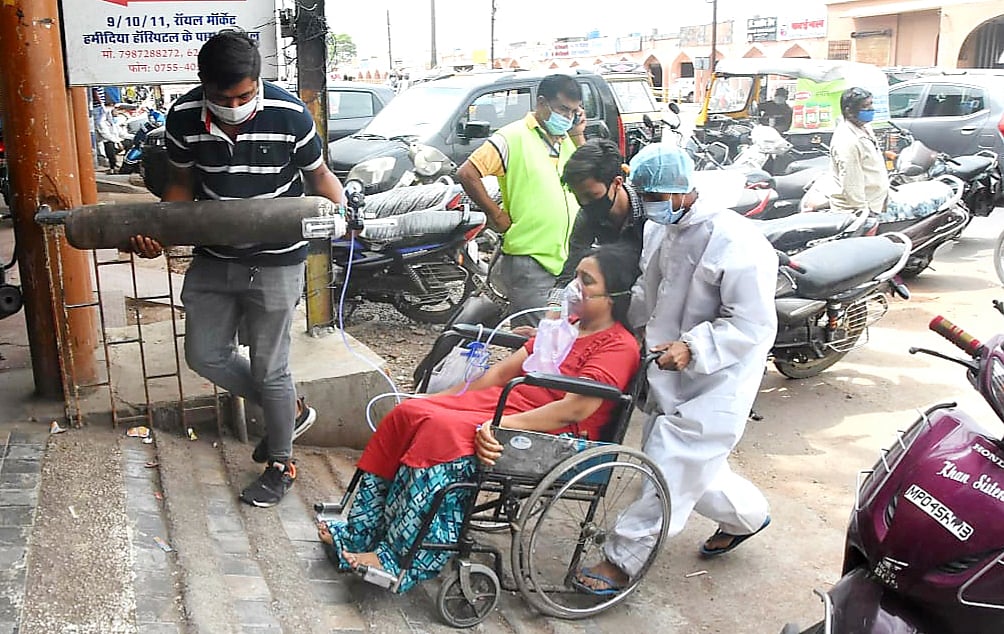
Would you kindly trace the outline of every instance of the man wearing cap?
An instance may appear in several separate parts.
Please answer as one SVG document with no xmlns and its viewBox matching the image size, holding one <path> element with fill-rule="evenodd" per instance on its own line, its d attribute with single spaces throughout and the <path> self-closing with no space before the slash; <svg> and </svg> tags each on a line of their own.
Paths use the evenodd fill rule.
<svg viewBox="0 0 1004 634">
<path fill-rule="evenodd" d="M 641 196 L 649 222 L 642 258 L 643 273 L 635 288 L 631 309 L 632 325 L 644 328 L 647 348 L 662 354 L 648 370 L 649 402 L 654 409 L 643 432 L 643 450 L 659 465 L 669 489 L 672 510 L 668 535 L 679 534 L 692 510 L 719 523 L 718 530 L 699 547 L 702 556 L 713 557 L 728 552 L 770 524 L 768 502 L 756 486 L 730 469 L 727 458 L 741 438 L 777 330 L 774 298 L 778 261 L 773 248 L 751 222 L 707 197 L 703 200 L 693 184 L 693 162 L 684 151 L 664 143 L 645 147 L 631 162 L 631 183 Z M 580 570 L 575 580 L 580 591 L 607 595 L 616 593 L 638 574 L 664 523 L 652 490 L 645 488 L 618 520 L 604 547 L 605 560 Z"/>
</svg>

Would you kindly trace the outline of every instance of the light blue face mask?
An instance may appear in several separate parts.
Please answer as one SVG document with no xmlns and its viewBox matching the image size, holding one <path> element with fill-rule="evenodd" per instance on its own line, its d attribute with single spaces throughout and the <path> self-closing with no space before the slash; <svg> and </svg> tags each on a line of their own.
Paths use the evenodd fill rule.
<svg viewBox="0 0 1004 634">
<path fill-rule="evenodd" d="M 552 110 L 552 111 L 549 117 L 544 123 L 547 130 L 552 136 L 561 136 L 567 133 L 571 128 L 573 124 L 572 119 L 564 116 Z"/>
<path fill-rule="evenodd" d="M 866 110 L 860 110 L 857 116 L 858 120 L 864 123 L 871 123 L 874 119 L 875 113 L 875 109 L 868 109 Z"/>
<path fill-rule="evenodd" d="M 651 220 L 659 224 L 666 225 L 676 224 L 686 212 L 686 210 L 682 203 L 680 209 L 674 209 L 672 200 L 656 201 L 652 202 L 648 201 L 643 202 L 643 206 L 647 216 Z"/>
</svg>

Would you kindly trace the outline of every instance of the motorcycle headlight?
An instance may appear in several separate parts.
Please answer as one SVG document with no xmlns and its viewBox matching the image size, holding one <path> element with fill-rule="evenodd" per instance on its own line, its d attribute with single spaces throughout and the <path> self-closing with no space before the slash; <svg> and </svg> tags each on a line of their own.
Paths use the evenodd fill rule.
<svg viewBox="0 0 1004 634">
<path fill-rule="evenodd" d="M 377 185 L 385 181 L 390 175 L 395 165 L 396 159 L 393 157 L 380 157 L 361 162 L 352 168 L 347 176 L 346 180 L 351 180 L 356 179 L 362 182 L 366 186 L 370 186 Z"/>
<path fill-rule="evenodd" d="M 413 162 L 416 174 L 426 177 L 433 176 L 439 172 L 449 159 L 446 155 L 436 148 L 429 146 L 422 146 L 414 153 Z"/>
</svg>

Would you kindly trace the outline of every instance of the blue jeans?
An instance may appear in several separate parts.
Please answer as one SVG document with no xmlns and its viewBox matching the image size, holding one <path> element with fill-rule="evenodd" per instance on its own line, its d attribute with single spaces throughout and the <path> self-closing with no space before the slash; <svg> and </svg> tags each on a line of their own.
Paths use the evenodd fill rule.
<svg viewBox="0 0 1004 634">
<path fill-rule="evenodd" d="M 288 363 L 290 340 L 289 334 L 295 307 L 301 297 L 304 280 L 304 265 L 250 267 L 197 254 L 186 274 L 181 297 L 186 313 L 185 356 L 190 368 L 216 385 L 261 407 L 272 460 L 286 461 L 291 457 L 296 395 Z M 241 334 L 241 343 L 250 346 L 250 360 L 237 353 L 238 328 Z"/>
</svg>

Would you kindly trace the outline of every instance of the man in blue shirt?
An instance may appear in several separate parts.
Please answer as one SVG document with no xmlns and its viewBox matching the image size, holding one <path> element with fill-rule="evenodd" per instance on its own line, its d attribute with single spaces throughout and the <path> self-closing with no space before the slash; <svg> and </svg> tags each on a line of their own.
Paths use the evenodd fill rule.
<svg viewBox="0 0 1004 634">
<path fill-rule="evenodd" d="M 293 244 L 258 243 L 239 246 L 197 246 L 181 293 L 186 312 L 186 360 L 192 369 L 221 387 L 262 406 L 266 435 L 254 450 L 253 459 L 267 464 L 263 474 L 241 492 L 241 500 L 261 508 L 277 505 L 297 477 L 292 457 L 292 439 L 312 424 L 316 413 L 297 397 L 288 365 L 291 321 L 303 288 L 306 241 Z M 254 41 L 239 31 L 222 31 L 202 46 L 198 58 L 201 85 L 178 99 L 167 115 L 166 134 L 170 166 L 163 201 L 218 200 L 301 196 L 306 192 L 343 203 L 342 185 L 322 161 L 322 142 L 302 101 L 272 83 L 260 80 L 261 58 Z M 133 249 L 143 257 L 157 257 L 163 246 L 146 236 L 133 237 Z M 239 354 L 235 344 L 238 327 L 250 350 L 250 362 Z"/>
</svg>

